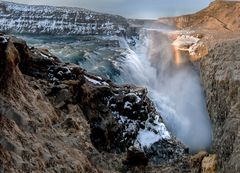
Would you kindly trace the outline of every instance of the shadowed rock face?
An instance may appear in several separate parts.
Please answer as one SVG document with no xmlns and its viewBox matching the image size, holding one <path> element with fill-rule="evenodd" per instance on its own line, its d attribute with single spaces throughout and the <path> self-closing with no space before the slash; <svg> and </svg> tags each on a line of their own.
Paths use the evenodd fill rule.
<svg viewBox="0 0 240 173">
<path fill-rule="evenodd" d="M 84 9 L 79 8 L 61 7 L 39 6 L 28 5 L 18 4 L 6 2 L 0 2 L 0 30 L 5 32 L 18 33 L 31 33 L 54 34 L 61 34 L 96 35 L 126 35 L 128 27 L 128 23 L 126 19 L 120 16 L 115 15 L 105 14 L 99 13 Z"/>
<path fill-rule="evenodd" d="M 162 121 L 161 117 L 157 120 L 155 118 L 157 114 L 152 102 L 148 99 L 146 89 L 128 85 L 122 86 L 115 85 L 110 81 L 98 76 L 94 76 L 89 74 L 78 66 L 71 64 L 65 64 L 60 62 L 57 57 L 42 49 L 29 48 L 24 41 L 17 38 L 1 35 L 0 52 L 1 56 L 0 63 L 1 68 L 0 75 L 0 161 L 0 172 L 19 171 L 29 172 L 33 171 L 48 172 L 54 171 L 73 172 L 144 172 L 145 169 L 133 167 L 129 165 L 135 166 L 148 165 L 149 172 L 155 172 L 162 169 L 168 172 L 179 169 L 183 171 L 190 170 L 191 165 L 188 159 L 187 151 L 186 147 L 179 142 L 172 136 L 165 139 L 161 139 L 148 147 L 139 148 L 135 144 L 139 129 L 151 130 L 156 133 L 153 127 Z M 157 165 L 165 164 L 164 168 Z M 124 159 L 128 152 L 127 160 Z M 133 146 L 137 148 L 131 149 Z"/>
<path fill-rule="evenodd" d="M 240 172 L 240 149 L 239 151 L 240 141 L 239 137 L 240 132 L 239 128 L 240 116 L 240 63 L 240 48 L 239 50 L 240 42 L 239 32 L 240 30 L 240 22 L 239 18 L 240 10 L 240 1 L 227 1 L 221 0 L 212 2 L 208 7 L 194 14 L 170 18 L 158 19 L 164 23 L 168 23 L 175 26 L 179 29 L 183 29 L 196 31 L 196 33 L 204 33 L 204 38 L 202 39 L 206 45 L 206 48 L 204 52 L 199 52 L 200 54 L 199 58 L 194 62 L 199 68 L 204 89 L 205 90 L 208 112 L 212 122 L 213 132 L 213 139 L 212 150 L 217 156 L 213 155 L 203 160 L 203 172 L 207 171 L 212 172 L 227 172 L 231 173 Z M 216 157 L 218 161 L 217 171 L 216 168 Z M 210 169 L 209 165 L 213 166 Z"/>
<path fill-rule="evenodd" d="M 203 82 L 206 95 L 208 111 L 213 124 L 213 150 L 217 153 L 218 157 L 219 165 L 219 172 L 230 172 L 228 173 L 240 172 L 240 167 L 239 163 L 240 159 L 240 152 L 239 148 L 240 142 L 240 129 L 239 131 L 240 121 L 240 49 L 239 51 L 240 42 L 237 38 L 233 40 L 229 40 L 218 43 L 212 48 L 210 49 L 209 54 L 201 59 L 200 62 L 201 77 Z"/>
</svg>

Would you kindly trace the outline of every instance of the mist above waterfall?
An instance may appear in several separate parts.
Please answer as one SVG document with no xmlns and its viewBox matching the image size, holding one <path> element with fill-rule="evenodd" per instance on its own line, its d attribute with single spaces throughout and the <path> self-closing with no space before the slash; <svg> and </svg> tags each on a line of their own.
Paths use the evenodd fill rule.
<svg viewBox="0 0 240 173">
<path fill-rule="evenodd" d="M 152 99 L 168 128 L 176 137 L 189 147 L 192 152 L 204 149 L 209 149 L 211 142 L 211 126 L 209 117 L 206 108 L 202 87 L 200 81 L 198 72 L 188 60 L 188 58 L 183 54 L 174 49 L 169 40 L 167 34 L 160 31 L 146 30 L 142 32 L 140 44 L 136 48 L 135 52 L 132 52 L 126 59 L 124 67 L 122 72 L 128 82 L 131 82 L 140 85 L 146 86 L 150 92 L 150 96 Z"/>
</svg>

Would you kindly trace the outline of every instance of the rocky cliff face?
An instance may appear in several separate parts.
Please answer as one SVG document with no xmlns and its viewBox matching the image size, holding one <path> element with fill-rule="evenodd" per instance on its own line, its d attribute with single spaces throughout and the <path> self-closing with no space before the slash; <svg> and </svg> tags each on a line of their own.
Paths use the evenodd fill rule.
<svg viewBox="0 0 240 173">
<path fill-rule="evenodd" d="M 240 42 L 238 38 L 233 40 L 228 40 L 218 43 L 212 47 L 209 51 L 208 55 L 200 60 L 200 66 L 201 76 L 205 90 L 209 114 L 212 120 L 213 126 L 213 151 L 218 154 L 219 166 L 219 172 L 227 172 L 231 173 L 240 172 L 240 152 L 239 148 L 240 142 L 240 128 L 239 130 L 240 122 L 240 48 L 239 50 Z"/>
<path fill-rule="evenodd" d="M 72 34 L 85 35 L 89 34 L 100 35 L 122 35 L 126 34 L 128 27 L 128 23 L 126 19 L 120 16 L 99 13 L 84 9 L 78 8 L 57 7 L 28 5 L 18 4 L 7 2 L 0 2 L 0 30 L 5 32 L 20 33 L 31 33 L 54 34 Z"/>
</svg>

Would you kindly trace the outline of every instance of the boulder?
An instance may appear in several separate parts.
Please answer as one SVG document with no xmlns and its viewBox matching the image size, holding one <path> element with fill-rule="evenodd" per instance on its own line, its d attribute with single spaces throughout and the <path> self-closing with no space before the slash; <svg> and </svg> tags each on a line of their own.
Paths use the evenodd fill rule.
<svg viewBox="0 0 240 173">
<path fill-rule="evenodd" d="M 135 147 L 130 147 L 128 150 L 127 154 L 127 158 L 126 159 L 123 163 L 130 166 L 146 166 L 148 163 L 148 159 L 145 155 L 145 153 L 141 150 Z"/>
<path fill-rule="evenodd" d="M 217 171 L 217 158 L 216 154 L 211 154 L 208 156 L 203 158 L 201 166 L 202 167 L 201 170 L 202 173 L 216 173 Z"/>
</svg>

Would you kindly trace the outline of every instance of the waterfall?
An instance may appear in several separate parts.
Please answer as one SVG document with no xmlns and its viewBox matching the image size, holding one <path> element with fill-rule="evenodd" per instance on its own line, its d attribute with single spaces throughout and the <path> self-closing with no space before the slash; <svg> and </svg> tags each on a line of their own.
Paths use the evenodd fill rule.
<svg viewBox="0 0 240 173">
<path fill-rule="evenodd" d="M 169 131 L 190 148 L 190 151 L 196 151 L 209 148 L 211 144 L 211 126 L 205 103 L 204 96 L 201 85 L 198 72 L 189 61 L 187 57 L 174 50 L 169 39 L 169 30 L 142 29 L 140 35 L 140 39 L 135 39 L 137 44 L 130 48 L 125 38 L 120 38 L 116 36 L 100 37 L 92 36 L 92 41 L 85 41 L 85 37 L 51 37 L 50 41 L 48 36 L 23 37 L 24 39 L 31 43 L 30 46 L 39 47 L 44 42 L 44 48 L 48 48 L 52 53 L 58 56 L 64 61 L 78 64 L 83 68 L 94 74 L 104 76 L 118 83 L 126 83 L 139 85 L 147 88 L 149 92 L 149 96 L 155 105 L 157 110 L 163 119 Z M 118 39 L 120 48 L 116 43 Z M 143 142 L 146 139 L 140 138 Z M 159 138 L 157 138 L 150 141 L 155 141 Z M 106 44 L 111 46 L 106 48 Z M 109 40 L 114 41 L 109 43 Z"/>
<path fill-rule="evenodd" d="M 149 92 L 149 96 L 152 100 L 163 119 L 168 129 L 181 141 L 189 147 L 192 152 L 198 151 L 202 149 L 209 149 L 211 142 L 211 126 L 209 117 L 207 112 L 202 88 L 197 70 L 193 66 L 185 55 L 181 55 L 174 50 L 168 38 L 168 32 L 164 31 L 143 29 L 141 33 L 140 38 L 134 50 L 131 49 L 123 43 L 119 45 L 125 45 L 126 55 L 121 68 L 121 76 L 124 80 L 126 82 L 144 86 L 148 88 Z M 122 38 L 120 42 L 124 41 Z"/>
</svg>

